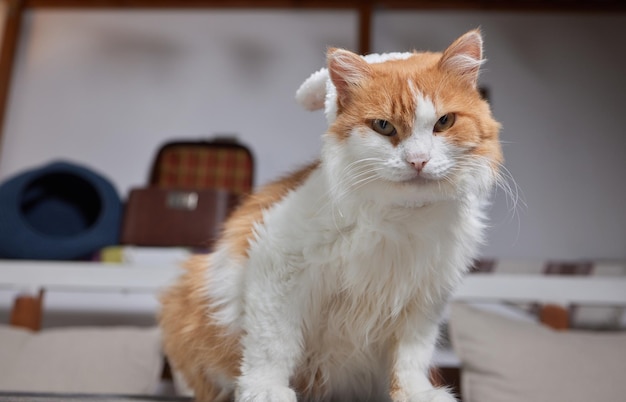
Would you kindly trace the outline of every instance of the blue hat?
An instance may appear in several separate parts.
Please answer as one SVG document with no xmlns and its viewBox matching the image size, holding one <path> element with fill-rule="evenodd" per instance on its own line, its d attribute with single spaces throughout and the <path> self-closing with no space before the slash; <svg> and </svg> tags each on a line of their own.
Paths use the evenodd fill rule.
<svg viewBox="0 0 626 402">
<path fill-rule="evenodd" d="M 119 238 L 123 208 L 121 200 L 112 184 L 108 180 L 85 167 L 71 163 L 59 161 L 18 174 L 0 185 L 0 258 L 65 260 L 87 258 L 103 247 L 119 243 Z"/>
</svg>

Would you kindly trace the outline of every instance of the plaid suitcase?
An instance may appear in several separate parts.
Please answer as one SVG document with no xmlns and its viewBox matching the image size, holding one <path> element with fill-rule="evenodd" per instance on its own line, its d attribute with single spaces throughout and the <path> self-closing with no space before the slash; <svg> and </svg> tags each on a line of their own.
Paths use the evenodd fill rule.
<svg viewBox="0 0 626 402">
<path fill-rule="evenodd" d="M 254 165 L 253 156 L 250 150 L 235 140 L 222 138 L 218 138 L 211 141 L 178 141 L 167 143 L 160 148 L 153 164 L 150 177 L 150 185 L 162 188 L 173 188 L 171 187 L 198 189 L 226 189 L 239 195 L 248 194 L 252 191 Z"/>
<path fill-rule="evenodd" d="M 222 222 L 243 197 L 252 191 L 253 183 L 253 156 L 249 149 L 234 140 L 226 139 L 218 139 L 211 141 L 175 141 L 164 144 L 157 152 L 152 166 L 148 187 L 132 189 L 126 206 L 122 232 L 122 243 L 143 246 L 155 246 L 159 247 L 182 246 L 210 249 L 218 235 Z"/>
</svg>

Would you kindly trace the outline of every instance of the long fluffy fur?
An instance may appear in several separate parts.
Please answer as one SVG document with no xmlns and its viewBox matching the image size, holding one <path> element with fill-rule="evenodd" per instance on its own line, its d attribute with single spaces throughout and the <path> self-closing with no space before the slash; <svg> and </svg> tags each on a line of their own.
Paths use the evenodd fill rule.
<svg viewBox="0 0 626 402">
<path fill-rule="evenodd" d="M 320 160 L 277 182 L 271 183 L 249 198 L 226 223 L 224 233 L 213 254 L 192 260 L 178 283 L 163 295 L 161 321 L 167 354 L 174 368 L 181 371 L 201 401 L 222 401 L 234 397 L 239 402 L 294 402 L 297 396 L 306 401 L 378 401 L 447 402 L 455 400 L 445 390 L 432 388 L 427 375 L 442 308 L 476 253 L 484 227 L 483 207 L 502 161 L 498 138 L 499 126 L 474 87 L 482 54 L 480 33 L 470 31 L 443 53 L 415 53 L 372 63 L 342 50 L 329 51 L 328 78 L 337 93 L 330 106 L 333 119 L 325 139 Z M 395 125 L 397 132 L 391 138 L 377 133 L 372 126 L 373 119 L 383 119 Z M 455 113 L 456 124 L 442 132 L 433 133 L 433 126 L 445 113 Z M 415 158 L 425 161 L 418 171 L 410 165 Z"/>
</svg>

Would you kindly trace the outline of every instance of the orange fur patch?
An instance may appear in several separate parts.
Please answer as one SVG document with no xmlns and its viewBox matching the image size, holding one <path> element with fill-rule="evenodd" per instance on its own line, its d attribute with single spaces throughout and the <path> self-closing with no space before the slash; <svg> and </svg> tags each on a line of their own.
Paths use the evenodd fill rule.
<svg viewBox="0 0 626 402">
<path fill-rule="evenodd" d="M 224 243 L 229 245 L 233 254 L 243 258 L 247 257 L 247 252 L 249 245 L 249 241 L 253 233 L 253 228 L 254 224 L 262 221 L 262 217 L 263 211 L 268 209 L 281 200 L 291 191 L 300 186 L 319 165 L 319 161 L 317 161 L 283 178 L 269 184 L 247 198 L 240 207 L 237 208 L 225 224 L 222 236 L 218 245 Z"/>
<path fill-rule="evenodd" d="M 184 265 L 185 271 L 174 286 L 170 287 L 161 297 L 162 308 L 159 316 L 159 320 L 163 333 L 164 350 L 173 368 L 181 372 L 188 384 L 195 392 L 197 401 L 212 402 L 222 398 L 227 391 L 212 376 L 232 381 L 239 376 L 241 359 L 240 334 L 233 334 L 213 320 L 207 288 L 207 275 L 209 260 L 207 256 L 194 256 Z M 226 222 L 224 232 L 220 241 L 229 244 L 234 254 L 244 259 L 247 255 L 248 243 L 252 232 L 254 223 L 262 220 L 263 210 L 270 208 L 292 190 L 302 184 L 320 162 L 315 162 L 289 176 L 265 186 L 259 192 L 248 197 Z"/>
<path fill-rule="evenodd" d="M 212 401 L 223 391 L 218 382 L 213 382 L 208 374 L 212 372 L 233 378 L 239 375 L 241 353 L 238 336 L 230 333 L 210 319 L 211 312 L 207 298 L 206 284 L 208 261 L 207 256 L 195 256 L 186 263 L 185 272 L 176 284 L 168 289 L 161 297 L 162 308 L 159 319 L 163 334 L 164 350 L 172 367 L 182 373 L 189 386 L 194 390 L 197 401 Z"/>
</svg>

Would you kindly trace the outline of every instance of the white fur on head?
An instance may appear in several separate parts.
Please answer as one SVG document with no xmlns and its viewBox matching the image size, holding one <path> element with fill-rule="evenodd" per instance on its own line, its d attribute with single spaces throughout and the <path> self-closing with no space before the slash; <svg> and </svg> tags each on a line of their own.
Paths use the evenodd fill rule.
<svg viewBox="0 0 626 402">
<path fill-rule="evenodd" d="M 324 107 L 327 121 L 329 125 L 335 121 L 337 110 L 337 92 L 335 87 L 330 78 L 328 69 L 324 67 L 311 75 L 299 88 L 296 93 L 296 101 L 304 108 L 311 111 L 320 109 Z M 365 61 L 371 64 L 380 63 L 391 60 L 407 59 L 414 54 L 410 52 L 391 52 L 393 53 L 372 54 L 361 56 Z"/>
</svg>

